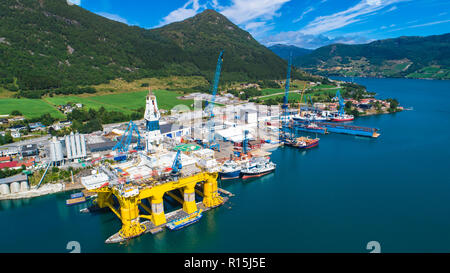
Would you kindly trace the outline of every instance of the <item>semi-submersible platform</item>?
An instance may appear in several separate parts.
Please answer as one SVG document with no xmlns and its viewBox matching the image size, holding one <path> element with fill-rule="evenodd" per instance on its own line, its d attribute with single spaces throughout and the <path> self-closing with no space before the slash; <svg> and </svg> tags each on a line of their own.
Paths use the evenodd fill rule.
<svg viewBox="0 0 450 273">
<path fill-rule="evenodd" d="M 121 163 L 113 164 L 104 163 L 91 175 L 82 178 L 82 183 L 87 190 L 97 194 L 94 205 L 98 208 L 108 208 L 122 221 L 122 227 L 119 232 L 107 239 L 105 243 L 118 243 L 148 232 L 154 233 L 162 230 L 168 223 L 195 213 L 200 210 L 205 211 L 223 204 L 228 198 L 219 194 L 217 181 L 218 175 L 215 159 L 211 157 L 212 150 L 204 149 L 193 152 L 189 155 L 171 152 L 168 151 L 149 157 L 144 153 L 136 153 L 133 159 Z M 183 205 L 181 209 L 165 214 L 163 202 L 164 194 L 171 197 Z M 168 167 L 175 156 L 175 162 L 178 156 L 183 164 L 182 169 L 174 172 L 174 168 Z M 201 198 L 201 202 L 196 202 L 196 195 Z"/>
</svg>

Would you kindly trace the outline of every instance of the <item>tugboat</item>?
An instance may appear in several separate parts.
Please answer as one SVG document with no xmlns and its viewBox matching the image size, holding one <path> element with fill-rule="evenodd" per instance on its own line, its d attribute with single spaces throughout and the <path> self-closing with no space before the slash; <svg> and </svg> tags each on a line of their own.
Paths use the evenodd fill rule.
<svg viewBox="0 0 450 273">
<path fill-rule="evenodd" d="M 242 179 L 246 179 L 254 177 L 260 177 L 273 172 L 276 168 L 276 164 L 272 162 L 265 158 L 263 159 L 258 159 L 247 162 L 247 164 L 241 169 Z"/>
<path fill-rule="evenodd" d="M 295 147 L 301 149 L 309 149 L 318 146 L 320 138 L 311 139 L 307 137 L 300 137 L 296 139 L 296 142 Z"/>
<path fill-rule="evenodd" d="M 318 125 L 315 123 L 311 123 L 309 124 L 302 124 L 298 125 L 298 130 L 307 132 L 316 133 L 325 134 L 327 133 L 327 129 Z"/>
<path fill-rule="evenodd" d="M 197 222 L 201 219 L 202 215 L 202 211 L 201 209 L 187 216 L 180 219 L 175 220 L 170 222 L 166 225 L 170 230 L 178 230 L 187 226 L 193 224 Z"/>
<path fill-rule="evenodd" d="M 236 179 L 240 177 L 241 171 L 241 167 L 236 161 L 230 160 L 228 160 L 223 163 L 220 173 L 219 171 L 219 174 L 221 179 L 223 180 Z"/>
</svg>

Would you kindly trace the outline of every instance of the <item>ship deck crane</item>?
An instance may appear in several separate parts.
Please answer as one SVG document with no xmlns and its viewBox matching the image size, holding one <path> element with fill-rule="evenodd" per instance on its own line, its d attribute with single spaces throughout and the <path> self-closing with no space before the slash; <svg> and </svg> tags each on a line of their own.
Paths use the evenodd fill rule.
<svg viewBox="0 0 450 273">
<path fill-rule="evenodd" d="M 214 128 L 215 124 L 214 123 L 214 114 L 213 109 L 215 104 L 215 100 L 219 82 L 222 67 L 224 50 L 222 50 L 219 55 L 216 67 L 216 70 L 213 84 L 211 88 L 212 97 L 210 102 L 206 104 L 205 111 L 208 117 L 207 126 L 208 134 L 209 132 L 208 139 L 208 143 L 204 146 L 211 149 L 220 150 L 220 145 L 217 143 L 215 143 Z"/>
<path fill-rule="evenodd" d="M 171 174 L 174 176 L 180 175 L 179 174 L 180 170 L 181 172 L 182 166 L 180 154 L 180 150 L 178 150 L 175 157 L 174 161 L 173 161 Z"/>
<path fill-rule="evenodd" d="M 138 136 L 136 150 L 140 150 L 144 148 L 141 145 L 141 137 L 137 126 L 130 119 L 130 121 L 127 128 L 119 142 L 113 147 L 113 151 L 117 150 L 120 152 L 127 152 L 131 143 L 133 132 L 133 131 L 137 133 Z"/>
</svg>

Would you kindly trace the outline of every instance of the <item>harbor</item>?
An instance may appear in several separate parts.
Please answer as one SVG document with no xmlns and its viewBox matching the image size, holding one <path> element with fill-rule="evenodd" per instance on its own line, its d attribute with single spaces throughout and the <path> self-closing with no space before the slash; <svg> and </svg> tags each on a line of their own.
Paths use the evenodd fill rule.
<svg viewBox="0 0 450 273">
<path fill-rule="evenodd" d="M 356 79 L 384 96 L 390 96 L 395 92 L 405 105 L 414 106 L 414 111 L 385 115 L 358 118 L 353 124 L 360 126 L 383 128 L 383 135 L 377 139 L 339 134 L 320 135 L 320 146 L 305 152 L 289 147 L 279 147 L 271 152 L 271 160 L 278 165 L 274 173 L 255 179 L 220 181 L 220 188 L 235 194 L 223 206 L 207 211 L 199 222 L 178 231 L 163 230 L 154 234 L 148 233 L 121 244 L 105 244 L 105 240 L 122 228 L 122 222 L 112 213 L 107 211 L 95 213 L 80 213 L 80 209 L 87 208 L 87 203 L 67 207 L 65 203 L 71 194 L 80 191 L 58 193 L 30 199 L 0 201 L 1 219 L 10 223 L 1 227 L 2 252 L 68 252 L 65 247 L 69 241 L 79 241 L 83 252 L 148 252 L 152 253 L 201 252 L 348 252 L 367 253 L 366 246 L 368 241 L 379 240 L 384 252 L 449 252 L 450 241 L 446 235 L 450 226 L 450 218 L 441 216 L 450 214 L 448 203 L 450 190 L 447 166 L 448 151 L 436 152 L 446 145 L 450 132 L 447 127 L 437 126 L 449 119 L 448 113 L 443 113 L 448 95 L 448 81 L 438 81 L 390 79 Z M 163 202 L 167 214 L 180 209 L 179 203 L 168 198 Z M 427 147 L 417 147 L 417 143 L 429 140 L 429 132 L 433 127 L 437 132 Z M 39 223 L 30 230 L 29 222 Z M 424 96 L 430 89 L 434 96 Z M 398 160 L 399 155 L 409 160 Z M 278 236 L 267 236 L 275 231 Z M 429 170 L 433 170 L 433 180 L 430 176 Z"/>
</svg>

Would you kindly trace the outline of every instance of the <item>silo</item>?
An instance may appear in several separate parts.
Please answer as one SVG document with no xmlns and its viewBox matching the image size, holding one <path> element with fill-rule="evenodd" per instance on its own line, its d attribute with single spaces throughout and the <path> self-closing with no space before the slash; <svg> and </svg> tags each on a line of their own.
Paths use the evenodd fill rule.
<svg viewBox="0 0 450 273">
<path fill-rule="evenodd" d="M 67 157 L 68 159 L 72 159 L 72 154 L 70 142 L 70 138 L 69 135 L 66 135 L 65 137 L 65 141 L 66 149 Z"/>
<path fill-rule="evenodd" d="M 85 157 L 87 156 L 86 149 L 86 144 L 85 135 L 82 134 L 81 137 L 81 148 L 82 156 Z"/>
<path fill-rule="evenodd" d="M 18 193 L 20 190 L 20 186 L 19 182 L 12 182 L 10 185 L 10 192 L 13 193 Z"/>
<path fill-rule="evenodd" d="M 73 133 L 71 133 L 70 138 L 70 142 L 72 154 L 72 158 L 74 159 L 77 158 L 76 153 L 75 138 L 75 137 Z"/>
<path fill-rule="evenodd" d="M 3 194 L 10 194 L 10 188 L 8 184 L 1 184 L 0 187 L 0 193 Z"/>
<path fill-rule="evenodd" d="M 75 135 L 76 151 L 76 157 L 78 158 L 82 157 L 81 149 L 80 136 L 78 133 Z"/>
<path fill-rule="evenodd" d="M 60 141 L 55 137 L 53 137 L 53 138 L 50 142 L 50 157 L 52 162 L 61 162 L 63 159 L 62 145 Z"/>
<path fill-rule="evenodd" d="M 29 186 L 27 181 L 24 181 L 20 183 L 20 191 L 22 192 L 27 191 L 29 190 Z"/>
</svg>

